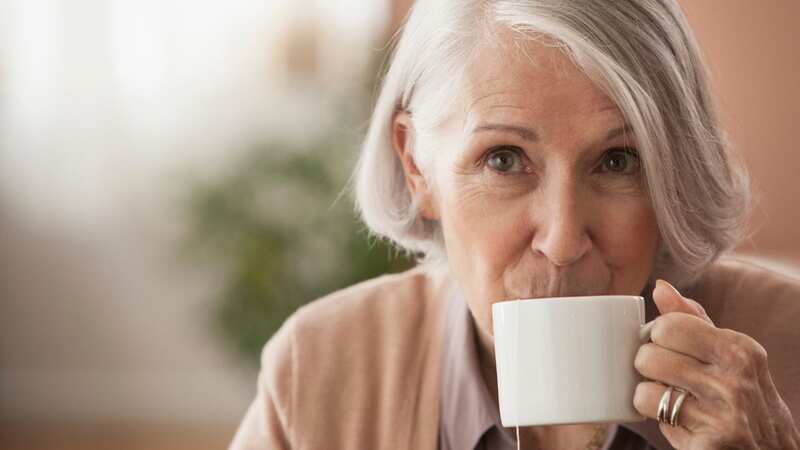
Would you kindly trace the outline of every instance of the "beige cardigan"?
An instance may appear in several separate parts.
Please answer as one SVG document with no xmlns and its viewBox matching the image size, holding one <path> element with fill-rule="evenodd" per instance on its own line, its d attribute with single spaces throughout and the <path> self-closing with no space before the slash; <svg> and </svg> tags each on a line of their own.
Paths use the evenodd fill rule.
<svg viewBox="0 0 800 450">
<path fill-rule="evenodd" d="M 441 349 L 445 310 L 452 286 L 445 273 L 416 268 L 404 273 L 379 277 L 332 294 L 300 308 L 267 343 L 263 351 L 256 398 L 250 406 L 231 444 L 231 449 L 436 449 L 440 413 Z M 715 263 L 692 289 L 684 290 L 683 294 L 701 302 L 717 326 L 741 331 L 753 337 L 767 349 L 774 382 L 797 422 L 800 417 L 800 281 L 742 261 L 726 258 Z M 665 443 L 653 421 L 646 421 L 638 432 L 655 442 Z"/>
</svg>

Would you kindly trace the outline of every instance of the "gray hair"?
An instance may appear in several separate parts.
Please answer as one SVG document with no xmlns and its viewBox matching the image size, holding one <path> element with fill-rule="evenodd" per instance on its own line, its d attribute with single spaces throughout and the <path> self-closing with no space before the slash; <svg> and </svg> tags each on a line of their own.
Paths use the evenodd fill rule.
<svg viewBox="0 0 800 450">
<path fill-rule="evenodd" d="M 418 133 L 430 132 L 445 118 L 445 113 L 459 94 L 460 83 L 471 58 L 481 43 L 498 39 L 498 29 L 511 30 L 515 42 L 531 39 L 550 38 L 614 101 L 633 131 L 641 159 L 647 190 L 657 218 L 661 240 L 653 277 L 663 278 L 680 287 L 694 280 L 705 268 L 742 238 L 751 203 L 749 179 L 743 164 L 732 151 L 721 128 L 700 51 L 676 0 L 598 1 L 580 0 L 417 0 L 396 44 L 378 97 L 354 176 L 356 203 L 362 219 L 374 234 L 391 240 L 404 249 L 436 260 L 445 258 L 440 226 L 417 215 L 416 203 L 406 188 L 404 170 L 392 146 L 392 123 L 398 111 L 413 111 L 412 122 Z M 422 170 L 430 152 L 414 146 L 413 155 Z"/>
</svg>

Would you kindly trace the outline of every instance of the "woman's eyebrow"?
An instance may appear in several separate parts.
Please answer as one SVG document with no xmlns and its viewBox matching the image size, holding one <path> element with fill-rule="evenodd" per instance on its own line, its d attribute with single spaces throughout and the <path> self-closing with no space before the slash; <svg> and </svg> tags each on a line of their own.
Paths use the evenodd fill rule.
<svg viewBox="0 0 800 450">
<path fill-rule="evenodd" d="M 499 131 L 508 132 L 516 134 L 523 139 L 529 141 L 534 142 L 539 140 L 539 138 L 535 131 L 531 129 L 519 126 L 512 125 L 496 124 L 490 123 L 478 126 L 472 131 L 472 134 L 487 131 Z"/>
<path fill-rule="evenodd" d="M 632 128 L 626 123 L 619 127 L 610 130 L 606 137 L 606 141 L 610 140 L 620 135 L 627 135 L 632 133 Z"/>
<path fill-rule="evenodd" d="M 532 129 L 520 126 L 490 123 L 478 126 L 473 130 L 472 134 L 488 131 L 499 131 L 512 133 L 517 135 L 523 139 L 528 141 L 535 142 L 539 140 L 537 133 Z M 606 141 L 610 140 L 620 135 L 630 134 L 632 130 L 628 123 L 609 131 L 606 136 Z"/>
</svg>

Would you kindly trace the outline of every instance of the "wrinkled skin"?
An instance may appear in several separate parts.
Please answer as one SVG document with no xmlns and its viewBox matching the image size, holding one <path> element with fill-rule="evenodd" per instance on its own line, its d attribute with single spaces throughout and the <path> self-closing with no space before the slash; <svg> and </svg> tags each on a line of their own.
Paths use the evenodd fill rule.
<svg viewBox="0 0 800 450">
<path fill-rule="evenodd" d="M 635 368 L 648 380 L 638 384 L 634 397 L 634 405 L 639 412 L 648 417 L 655 418 L 659 401 L 666 389 L 665 384 L 682 388 L 690 393 L 679 412 L 678 427 L 660 424 L 660 430 L 676 449 L 800 449 L 800 435 L 787 406 L 781 398 L 772 380 L 768 366 L 767 353 L 761 345 L 749 336 L 732 330 L 716 328 L 698 302 L 684 297 L 668 283 L 659 281 L 654 292 L 654 299 L 662 315 L 652 322 L 651 342 L 641 347 L 635 358 Z"/>
</svg>

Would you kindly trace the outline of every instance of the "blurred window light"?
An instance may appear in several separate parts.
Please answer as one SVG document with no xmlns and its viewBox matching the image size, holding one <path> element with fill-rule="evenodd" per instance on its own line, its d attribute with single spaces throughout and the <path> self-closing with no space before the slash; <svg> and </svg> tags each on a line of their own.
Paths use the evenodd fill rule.
<svg viewBox="0 0 800 450">
<path fill-rule="evenodd" d="M 139 0 L 135 2 L 127 0 L 116 0 L 112 2 L 110 25 L 114 73 L 126 95 L 137 96 L 146 96 L 157 93 L 164 80 L 165 45 L 164 32 L 164 6 L 162 2 L 151 0 Z"/>
<path fill-rule="evenodd" d="M 123 198 L 151 198 L 164 189 L 164 174 L 185 165 L 216 166 L 244 143 L 273 132 L 296 133 L 311 121 L 329 120 L 333 113 L 325 102 L 362 82 L 364 68 L 382 44 L 375 41 L 382 33 L 388 9 L 386 1 L 360 0 L 297 2 L 293 0 L 81 0 L 6 0 L 0 3 L 0 94 L 0 170 L 5 185 L 2 194 L 37 216 L 71 222 L 76 229 L 122 216 Z M 309 77 L 295 76 L 296 67 L 305 67 Z"/>
<path fill-rule="evenodd" d="M 381 32 L 385 26 L 388 18 L 388 2 L 371 0 L 340 0 L 336 1 L 322 0 L 317 0 L 316 5 L 319 16 L 333 24 L 339 33 L 344 33 L 363 38 L 366 35 L 373 35 L 377 32 Z"/>
<path fill-rule="evenodd" d="M 51 0 L 38 0 L 26 1 L 16 0 L 5 4 L 2 41 L 0 45 L 4 47 L 2 66 L 2 76 L 3 108 L 23 117 L 31 117 L 49 111 L 46 104 L 52 97 L 47 90 L 56 90 L 56 85 L 49 83 L 63 75 L 57 71 L 60 65 L 62 24 L 60 13 L 59 2 Z"/>
</svg>

